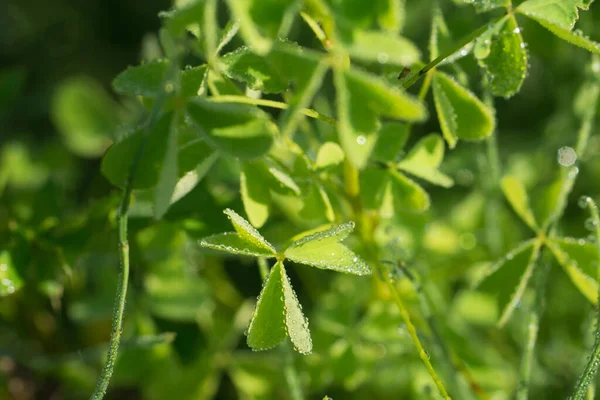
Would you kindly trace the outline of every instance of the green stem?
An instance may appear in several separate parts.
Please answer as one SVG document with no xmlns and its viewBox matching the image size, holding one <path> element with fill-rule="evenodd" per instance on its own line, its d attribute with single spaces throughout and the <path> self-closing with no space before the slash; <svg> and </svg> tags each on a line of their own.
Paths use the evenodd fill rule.
<svg viewBox="0 0 600 400">
<path fill-rule="evenodd" d="M 271 100 L 260 99 L 256 99 L 244 96 L 234 95 L 220 95 L 208 98 L 212 101 L 220 103 L 232 103 L 249 104 L 280 109 L 288 109 L 289 105 L 285 103 Z M 334 126 L 337 124 L 337 121 L 333 118 L 320 113 L 312 109 L 302 108 L 300 112 L 306 116 L 319 120 Z"/>
<path fill-rule="evenodd" d="M 119 264 L 120 268 L 116 299 L 113 313 L 112 324 L 112 330 L 105 364 L 95 390 L 91 397 L 92 400 L 99 400 L 103 398 L 106 393 L 114 368 L 117 358 L 122 331 L 129 274 L 129 257 L 128 228 L 128 214 L 135 175 L 139 165 L 151 132 L 158 119 L 159 114 L 165 99 L 163 94 L 154 105 L 149 116 L 144 139 L 139 148 L 131 165 L 117 217 L 119 249 Z"/>
<path fill-rule="evenodd" d="M 409 76 L 402 86 L 406 90 L 414 84 L 414 83 L 447 58 L 452 55 L 477 38 L 489 29 L 489 26 L 498 22 L 507 15 L 503 15 L 490 22 L 485 24 L 460 40 L 451 48 L 443 52 L 436 58 L 415 73 Z"/>
<path fill-rule="evenodd" d="M 579 377 L 575 387 L 575 391 L 572 397 L 575 400 L 584 400 L 588 392 L 588 388 L 595 378 L 600 362 L 600 306 L 596 305 L 597 310 L 596 333 L 594 346 L 590 357 L 581 376 Z M 600 282 L 600 219 L 597 205 L 589 196 L 587 199 L 587 205 L 591 215 L 592 220 L 595 224 L 595 229 L 598 263 L 597 271 L 598 277 L 598 282 Z M 600 298 L 600 283 L 598 286 L 598 298 Z"/>
</svg>

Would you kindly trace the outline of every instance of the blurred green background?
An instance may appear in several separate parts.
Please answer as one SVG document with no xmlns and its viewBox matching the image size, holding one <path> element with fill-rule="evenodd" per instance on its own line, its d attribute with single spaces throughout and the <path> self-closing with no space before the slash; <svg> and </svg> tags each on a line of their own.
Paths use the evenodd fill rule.
<svg viewBox="0 0 600 400">
<path fill-rule="evenodd" d="M 112 0 L 80 1 L 3 0 L 0 4 L 0 262 L 12 267 L 0 273 L 0 399 L 77 399 L 89 397 L 99 372 L 109 332 L 117 275 L 115 212 L 121 194 L 100 173 L 100 156 L 118 134 L 120 124 L 133 118 L 137 108 L 132 99 L 118 98 L 111 90 L 110 81 L 126 67 L 161 54 L 156 33 L 160 27 L 159 11 L 171 8 L 169 1 Z M 236 166 L 222 160 L 212 173 L 158 223 L 148 218 L 141 202 L 134 206 L 131 223 L 132 271 L 122 354 L 107 399 L 290 398 L 286 380 L 294 365 L 308 398 L 360 399 L 369 398 L 437 398 L 429 376 L 421 364 L 392 303 L 371 278 L 348 277 L 300 267 L 288 269 L 310 322 L 315 348 L 312 356 L 293 355 L 284 347 L 256 354 L 247 348 L 243 334 L 262 283 L 255 263 L 199 251 L 194 241 L 201 236 L 230 229 L 221 211 L 226 206 L 240 209 Z M 427 288 L 444 337 L 469 369 L 472 379 L 490 399 L 509 399 L 517 385 L 528 305 L 524 304 L 505 330 L 494 328 L 498 313 L 491 295 L 467 289 L 472 276 L 483 263 L 495 261 L 530 233 L 505 204 L 499 207 L 501 240 L 493 249 L 485 243 L 483 210 L 489 190 L 484 144 L 463 143 L 447 155 L 443 169 L 458 182 L 452 190 L 428 187 L 434 207 L 425 215 L 397 215 L 383 234 L 395 238 L 397 245 L 389 249 L 390 257 L 404 257 L 429 281 Z M 584 51 L 561 41 L 537 25 L 523 19 L 523 30 L 530 56 L 529 75 L 520 93 L 511 99 L 496 99 L 499 149 L 505 172 L 519 176 L 535 194 L 557 177 L 556 151 L 562 146 L 574 146 L 580 110 L 572 105 L 585 78 L 590 56 Z M 584 363 L 589 341 L 592 307 L 575 288 L 558 265 L 553 266 L 549 283 L 548 298 L 535 359 L 531 399 L 565 399 Z M 598 199 L 600 174 L 600 136 L 595 128 L 560 230 L 564 236 L 586 237 L 585 213 L 576 206 L 578 196 L 585 194 Z M 408 1 L 404 33 L 426 53 L 429 31 L 431 2 Z M 476 14 L 472 8 L 441 3 L 452 34 L 458 39 L 492 18 Z M 600 5 L 582 14 L 578 27 L 593 39 L 600 40 Z M 267 238 L 302 230 L 279 215 L 264 229 Z M 460 61 L 469 85 L 478 91 L 481 74 L 474 59 L 468 57 Z M 297 20 L 290 38 L 305 44 L 317 45 L 307 28 Z M 419 328 L 418 300 L 408 283 L 404 289 Z M 414 129 L 417 135 L 440 130 L 434 118 Z"/>
</svg>

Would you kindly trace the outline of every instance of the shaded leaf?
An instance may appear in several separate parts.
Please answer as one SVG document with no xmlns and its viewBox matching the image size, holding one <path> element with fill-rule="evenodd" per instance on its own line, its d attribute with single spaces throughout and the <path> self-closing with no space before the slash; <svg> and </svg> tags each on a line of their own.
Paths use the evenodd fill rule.
<svg viewBox="0 0 600 400">
<path fill-rule="evenodd" d="M 174 116 L 171 122 L 167 140 L 165 154 L 160 167 L 157 184 L 154 190 L 154 213 L 155 219 L 160 219 L 167 211 L 171 203 L 171 199 L 175 190 L 179 175 L 178 166 L 178 143 L 177 116 Z"/>
<path fill-rule="evenodd" d="M 481 140 L 490 135 L 494 131 L 495 123 L 492 113 L 478 98 L 465 88 L 461 86 L 454 80 L 445 74 L 440 72 L 436 72 L 433 79 L 433 84 L 434 100 L 440 124 L 444 137 L 448 143 L 450 148 L 454 148 L 458 139 L 469 140 Z"/>
<path fill-rule="evenodd" d="M 383 206 L 386 207 L 386 202 L 388 198 L 391 199 L 393 205 L 394 211 L 414 211 L 421 212 L 427 210 L 430 205 L 430 198 L 426 191 L 416 183 L 398 171 L 390 170 L 390 179 L 383 196 Z"/>
<path fill-rule="evenodd" d="M 366 263 L 340 242 L 350 234 L 354 227 L 354 223 L 346 223 L 327 230 L 309 234 L 294 242 L 286 248 L 284 254 L 286 258 L 298 263 L 310 265 L 322 269 L 330 269 L 342 272 L 360 275 L 370 274 L 370 270 Z"/>
<path fill-rule="evenodd" d="M 571 31 L 571 30 L 558 25 L 555 25 L 542 19 L 538 19 L 531 17 L 534 19 L 541 25 L 548 30 L 561 39 L 566 41 L 574 45 L 582 48 L 592 53 L 596 54 L 600 54 L 600 43 L 594 41 L 585 36 L 579 30 Z"/>
<path fill-rule="evenodd" d="M 166 75 L 170 65 L 170 61 L 166 59 L 154 60 L 138 66 L 129 67 L 118 75 L 113 81 L 113 87 L 116 92 L 121 94 L 134 96 L 137 95 L 148 97 L 157 97 L 160 93 L 164 92 L 164 83 Z"/>
<path fill-rule="evenodd" d="M 151 274 L 144 279 L 144 287 L 145 291 L 143 299 L 153 314 L 159 317 L 171 320 L 195 322 L 200 312 L 210 312 L 214 305 L 206 282 L 198 278 L 170 276 Z"/>
<path fill-rule="evenodd" d="M 6 250 L 2 250 L 0 253 L 0 297 L 11 295 L 20 289 L 24 283 L 17 269 L 10 252 Z"/>
<path fill-rule="evenodd" d="M 377 135 L 377 141 L 373 150 L 372 159 L 382 161 L 394 161 L 404 147 L 409 135 L 406 124 L 396 123 L 388 123 L 383 124 Z"/>
</svg>

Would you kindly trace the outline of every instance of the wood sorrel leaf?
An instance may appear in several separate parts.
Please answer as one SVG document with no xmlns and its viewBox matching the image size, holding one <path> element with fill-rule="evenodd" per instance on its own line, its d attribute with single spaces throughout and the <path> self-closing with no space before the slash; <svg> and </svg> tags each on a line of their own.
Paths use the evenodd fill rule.
<svg viewBox="0 0 600 400">
<path fill-rule="evenodd" d="M 285 315 L 286 330 L 296 351 L 302 354 L 310 354 L 312 350 L 312 342 L 308 325 L 308 321 L 302 312 L 302 308 L 292 287 L 289 278 L 286 273 L 283 263 L 279 262 L 282 277 Z"/>
<path fill-rule="evenodd" d="M 526 76 L 528 60 L 524 42 L 518 25 L 514 15 L 510 15 L 496 34 L 485 40 L 490 40 L 489 54 L 484 58 L 479 58 L 479 64 L 486 70 L 488 77 L 489 88 L 494 95 L 508 98 L 518 92 Z"/>
<path fill-rule="evenodd" d="M 350 234 L 354 227 L 354 223 L 346 223 L 327 230 L 309 234 L 294 242 L 286 248 L 284 254 L 286 258 L 298 263 L 309 265 L 323 269 L 329 269 L 352 274 L 361 275 L 365 275 L 370 274 L 370 270 L 366 263 L 340 242 Z"/>
<path fill-rule="evenodd" d="M 583 239 L 567 238 L 553 238 L 548 240 L 547 244 L 558 262 L 562 267 L 573 283 L 577 288 L 592 304 L 596 304 L 598 299 L 598 287 L 596 266 L 598 261 L 598 252 L 596 244 Z"/>
<path fill-rule="evenodd" d="M 434 74 L 433 83 L 434 100 L 442 132 L 450 148 L 454 148 L 458 139 L 469 140 L 481 140 L 487 137 L 493 132 L 495 125 L 494 117 L 490 110 L 472 93 L 447 75 L 438 71 Z"/>
<path fill-rule="evenodd" d="M 193 123 L 220 151 L 239 158 L 255 158 L 267 153 L 273 143 L 273 139 L 277 132 L 277 126 L 269 120 L 268 116 L 256 107 L 238 104 L 216 103 L 199 97 L 188 103 L 186 107 L 187 113 Z"/>
<path fill-rule="evenodd" d="M 501 180 L 501 187 L 505 196 L 512 207 L 517 214 L 529 227 L 535 231 L 537 231 L 538 227 L 534 215 L 532 208 L 531 210 L 529 199 L 527 193 L 523 184 L 514 177 L 506 176 Z"/>
<path fill-rule="evenodd" d="M 504 256 L 501 260 L 490 266 L 480 279 L 476 280 L 474 286 L 478 289 L 493 294 L 497 299 L 498 305 L 502 311 L 502 315 L 498 323 L 501 326 L 508 321 L 514 310 L 518 305 L 529 280 L 533 272 L 533 268 L 539 252 L 540 243 L 534 239 L 523 242 Z"/>
<path fill-rule="evenodd" d="M 270 349 L 280 343 L 286 336 L 286 323 L 287 315 L 285 311 L 285 302 L 283 282 L 284 275 L 282 270 L 283 266 L 281 262 L 277 262 L 271 269 L 258 298 L 257 305 L 248 329 L 247 342 L 248 346 L 253 349 L 260 350 Z"/>
<path fill-rule="evenodd" d="M 266 241 L 266 240 L 251 224 L 242 217 L 229 208 L 223 211 L 228 217 L 232 223 L 236 231 L 241 237 L 244 240 L 271 253 L 273 255 L 277 252 L 272 245 Z"/>
<path fill-rule="evenodd" d="M 445 187 L 449 187 L 453 185 L 453 180 L 449 177 L 437 170 L 442 161 L 444 156 L 444 143 L 442 138 L 434 133 L 421 139 L 401 161 L 397 165 L 398 168 L 431 183 Z"/>
<path fill-rule="evenodd" d="M 154 214 L 156 220 L 162 218 L 169 208 L 171 201 L 179 175 L 178 166 L 178 131 L 177 129 L 178 119 L 176 114 L 172 119 L 169 130 L 167 134 L 167 142 L 164 157 L 159 167 L 159 171 L 157 184 L 154 190 Z"/>
</svg>

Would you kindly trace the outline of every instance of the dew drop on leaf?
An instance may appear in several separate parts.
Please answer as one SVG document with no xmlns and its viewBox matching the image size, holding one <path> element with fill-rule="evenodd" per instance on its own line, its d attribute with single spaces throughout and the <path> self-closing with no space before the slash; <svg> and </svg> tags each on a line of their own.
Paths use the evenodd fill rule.
<svg viewBox="0 0 600 400">
<path fill-rule="evenodd" d="M 596 229 L 597 225 L 597 221 L 592 218 L 588 218 L 585 222 L 584 225 L 586 229 L 592 231 Z"/>
<path fill-rule="evenodd" d="M 362 135 L 361 135 L 356 138 L 356 140 L 357 144 L 362 145 L 366 144 L 366 137 Z"/>
<path fill-rule="evenodd" d="M 562 147 L 558 150 L 558 152 L 557 159 L 560 165 L 564 166 L 568 166 L 567 167 L 572 165 L 576 162 L 577 158 L 576 152 L 573 148 L 566 146 Z"/>
<path fill-rule="evenodd" d="M 581 196 L 578 200 L 578 205 L 580 208 L 584 208 L 587 207 L 588 203 L 590 200 L 591 199 L 587 196 Z"/>
</svg>

